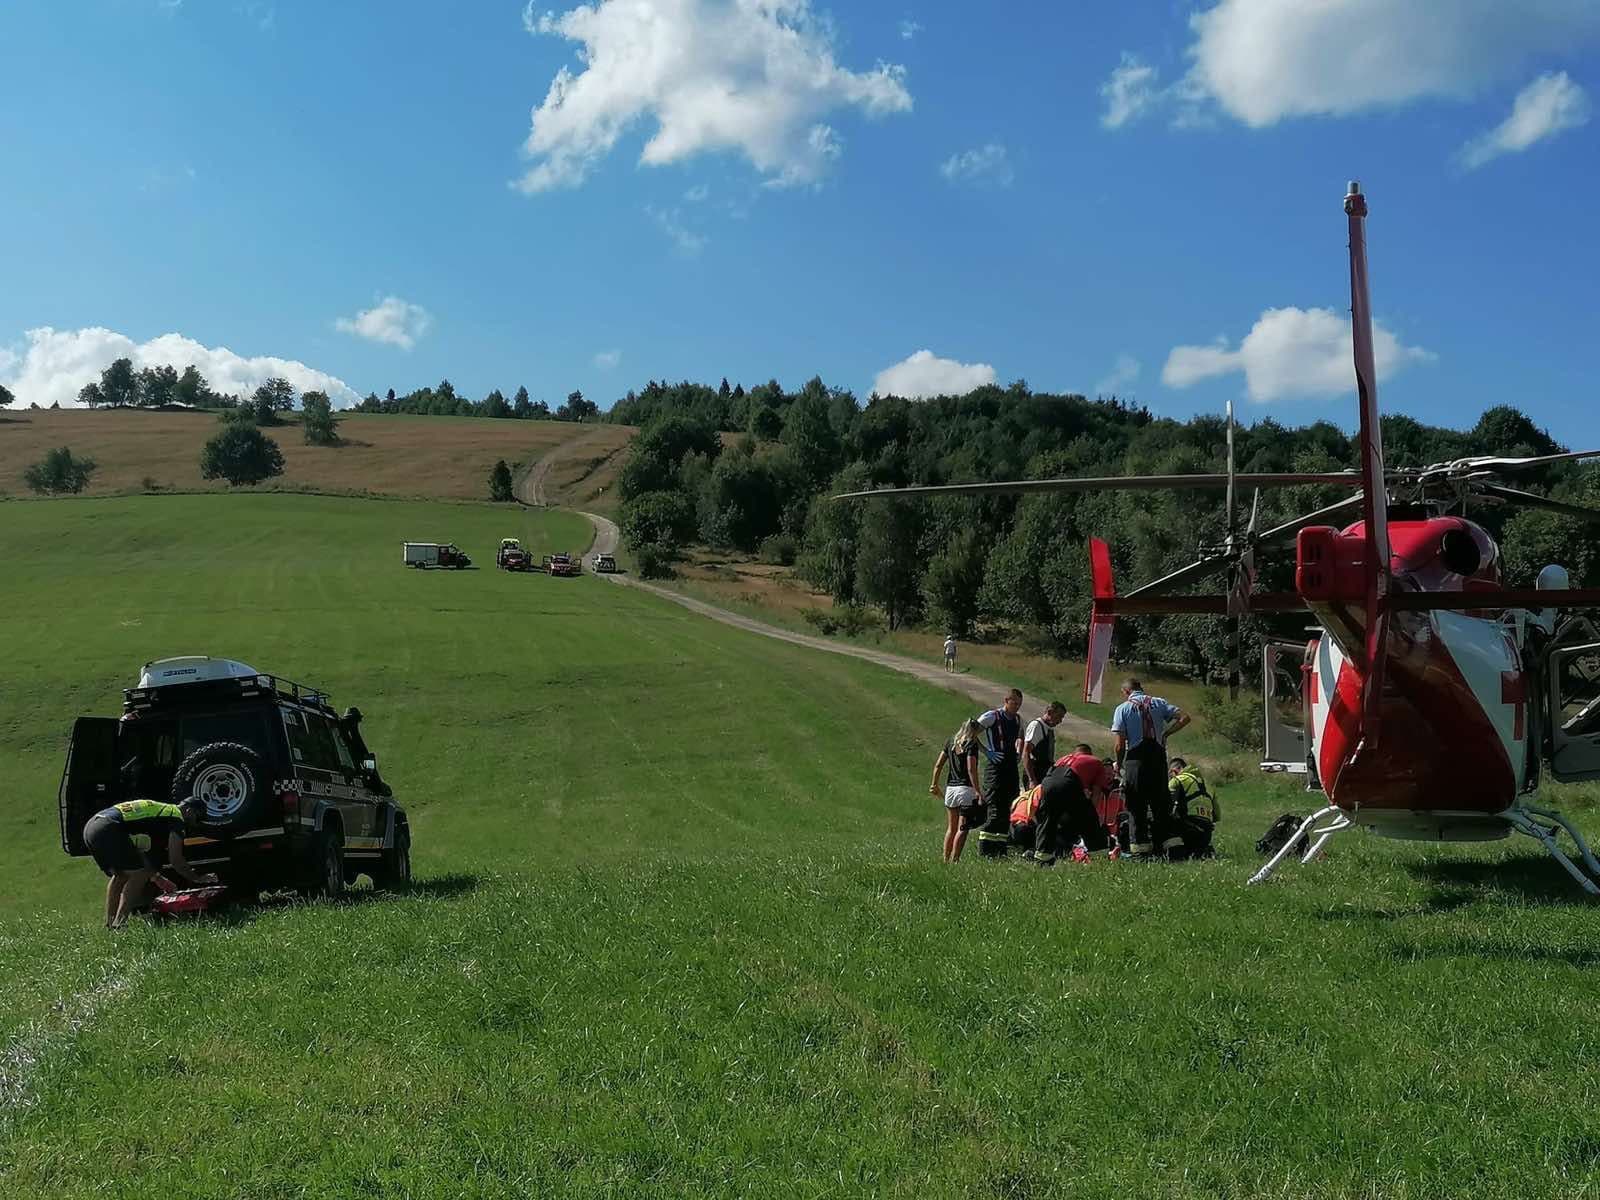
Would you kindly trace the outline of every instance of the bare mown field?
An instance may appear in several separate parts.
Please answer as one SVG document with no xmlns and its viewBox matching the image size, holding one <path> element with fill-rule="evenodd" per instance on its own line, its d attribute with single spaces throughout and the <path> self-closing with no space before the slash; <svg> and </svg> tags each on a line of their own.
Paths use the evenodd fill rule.
<svg viewBox="0 0 1600 1200">
<path fill-rule="evenodd" d="M 457 499 L 486 499 L 488 474 L 497 459 L 527 463 L 569 439 L 601 429 L 614 430 L 618 446 L 632 433 L 624 427 L 588 426 L 557 422 L 365 414 L 343 415 L 338 426 L 344 444 L 330 448 L 304 445 L 297 413 L 288 424 L 267 430 L 284 452 L 287 470 L 269 488 L 363 492 L 385 495 Z M 63 445 L 99 464 L 86 494 L 100 495 L 146 489 L 146 479 L 162 490 L 225 489 L 219 481 L 203 481 L 198 464 L 202 446 L 218 429 L 214 414 L 125 410 L 6 411 L 0 418 L 0 494 L 28 495 L 22 473 L 50 448 Z"/>
</svg>

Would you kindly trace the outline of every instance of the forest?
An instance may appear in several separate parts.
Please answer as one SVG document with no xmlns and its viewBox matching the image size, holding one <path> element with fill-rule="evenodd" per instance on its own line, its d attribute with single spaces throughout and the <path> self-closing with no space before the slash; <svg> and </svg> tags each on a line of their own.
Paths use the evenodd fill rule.
<svg viewBox="0 0 1600 1200">
<path fill-rule="evenodd" d="M 641 427 L 619 478 L 622 532 L 643 574 L 666 574 L 686 546 L 701 544 L 791 565 L 838 604 L 876 608 L 891 627 L 921 623 L 960 635 L 1016 636 L 1062 655 L 1082 654 L 1089 608 L 1086 538 L 1107 538 L 1122 591 L 1182 565 L 1223 540 L 1225 500 L 1221 490 L 1067 493 L 903 501 L 836 502 L 832 495 L 866 488 L 1047 477 L 1220 472 L 1225 470 L 1227 425 L 1222 415 L 1175 421 L 1118 400 L 1032 392 L 1024 382 L 927 400 L 873 396 L 866 405 L 815 378 L 793 393 L 772 382 L 750 389 L 655 382 L 617 402 L 608 419 Z M 1391 467 L 1431 464 L 1479 454 L 1540 455 L 1564 449 L 1518 408 L 1503 404 L 1486 410 L 1468 429 L 1448 429 L 1394 414 L 1382 420 L 1386 463 Z M 1600 561 L 1585 526 L 1569 517 L 1537 509 L 1507 509 L 1475 501 L 1468 514 L 1499 540 L 1507 583 L 1528 586 L 1545 563 L 1562 562 L 1578 587 L 1600 585 Z M 1327 421 L 1289 427 L 1268 416 L 1236 428 L 1235 455 L 1240 472 L 1337 471 L 1355 466 L 1353 437 Z M 1170 616 L 1119 621 L 1117 657 L 1210 676 L 1223 669 L 1225 647 L 1214 617 Z M 1255 505 L 1259 531 L 1347 496 L 1348 490 L 1301 485 L 1240 496 L 1241 526 Z M 1574 503 L 1600 503 L 1600 468 L 1561 464 L 1518 475 L 1517 486 Z M 1290 542 L 1257 555 L 1260 590 L 1293 590 L 1294 547 Z M 1304 616 L 1250 617 L 1255 632 L 1301 633 Z"/>
</svg>

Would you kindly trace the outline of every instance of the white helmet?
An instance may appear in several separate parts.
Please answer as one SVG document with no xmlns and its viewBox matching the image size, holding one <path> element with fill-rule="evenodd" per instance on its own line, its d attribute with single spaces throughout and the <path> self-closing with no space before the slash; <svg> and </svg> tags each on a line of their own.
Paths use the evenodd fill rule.
<svg viewBox="0 0 1600 1200">
<path fill-rule="evenodd" d="M 1569 574 L 1566 568 L 1555 563 L 1544 567 L 1538 574 L 1536 586 L 1538 590 L 1565 590 L 1569 588 L 1570 582 Z"/>
</svg>

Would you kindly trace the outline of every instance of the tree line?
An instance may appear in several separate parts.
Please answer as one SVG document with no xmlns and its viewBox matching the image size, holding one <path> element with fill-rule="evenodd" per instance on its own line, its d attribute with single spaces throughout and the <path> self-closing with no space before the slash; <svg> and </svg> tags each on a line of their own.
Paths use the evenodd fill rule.
<svg viewBox="0 0 1600 1200">
<path fill-rule="evenodd" d="M 1174 421 L 1118 400 L 1032 392 L 1024 382 L 922 401 L 874 396 L 866 405 L 815 378 L 793 393 L 773 382 L 753 389 L 654 383 L 618 402 L 610 419 L 643 425 L 618 478 L 621 529 L 643 573 L 665 573 L 684 547 L 694 542 L 791 565 L 846 611 L 875 607 L 891 627 L 920 622 L 967 637 L 980 628 L 1002 631 L 1064 656 L 1082 655 L 1090 606 L 1086 538 L 1107 538 L 1123 587 L 1156 578 L 1222 543 L 1226 524 L 1221 490 L 1059 493 L 902 501 L 834 502 L 831 495 L 870 488 L 1063 476 L 1207 473 L 1225 471 L 1227 428 L 1219 415 Z M 1386 458 L 1390 466 L 1421 465 L 1479 454 L 1538 455 L 1561 449 L 1527 414 L 1505 404 L 1488 409 L 1469 430 L 1446 429 L 1395 414 L 1382 420 Z M 1545 510 L 1478 507 L 1469 514 L 1500 541 L 1508 583 L 1529 586 L 1544 563 L 1561 561 L 1584 586 L 1600 586 L 1600 556 L 1580 522 Z M 1294 428 L 1267 417 L 1236 429 L 1236 463 L 1241 472 L 1325 472 L 1352 468 L 1357 460 L 1352 437 L 1325 420 Z M 1194 615 L 1119 621 L 1116 651 L 1123 660 L 1158 662 L 1205 676 L 1224 669 L 1226 652 L 1216 620 Z M 1559 464 L 1519 477 L 1518 485 L 1577 503 L 1600 504 L 1600 469 Z M 1348 496 L 1347 489 L 1300 486 L 1260 492 L 1256 527 L 1262 530 Z M 1257 555 L 1260 590 L 1293 590 L 1294 549 L 1291 541 Z M 1303 633 L 1304 617 L 1272 618 L 1248 617 L 1253 632 Z M 1255 498 L 1241 498 L 1242 524 Z"/>
<path fill-rule="evenodd" d="M 526 387 L 519 387 L 510 402 L 499 389 L 492 390 L 480 401 L 473 401 L 459 394 L 449 380 L 445 378 L 435 387 L 424 387 L 400 396 L 391 388 L 383 398 L 372 392 L 355 406 L 355 411 L 366 413 L 475 417 L 495 419 L 523 419 L 592 422 L 601 418 L 599 406 L 575 390 L 553 411 L 544 399 L 531 400 Z"/>
</svg>

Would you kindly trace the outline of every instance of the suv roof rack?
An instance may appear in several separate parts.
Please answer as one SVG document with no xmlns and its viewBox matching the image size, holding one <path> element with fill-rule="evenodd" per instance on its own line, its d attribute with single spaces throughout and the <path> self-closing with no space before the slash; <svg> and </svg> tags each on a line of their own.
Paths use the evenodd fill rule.
<svg viewBox="0 0 1600 1200">
<path fill-rule="evenodd" d="M 255 674 L 152 687 L 148 686 L 123 689 L 123 710 L 125 715 L 136 715 L 157 708 L 211 702 L 228 702 L 266 698 L 285 701 L 316 709 L 331 717 L 338 717 L 327 692 L 268 674 Z"/>
</svg>

